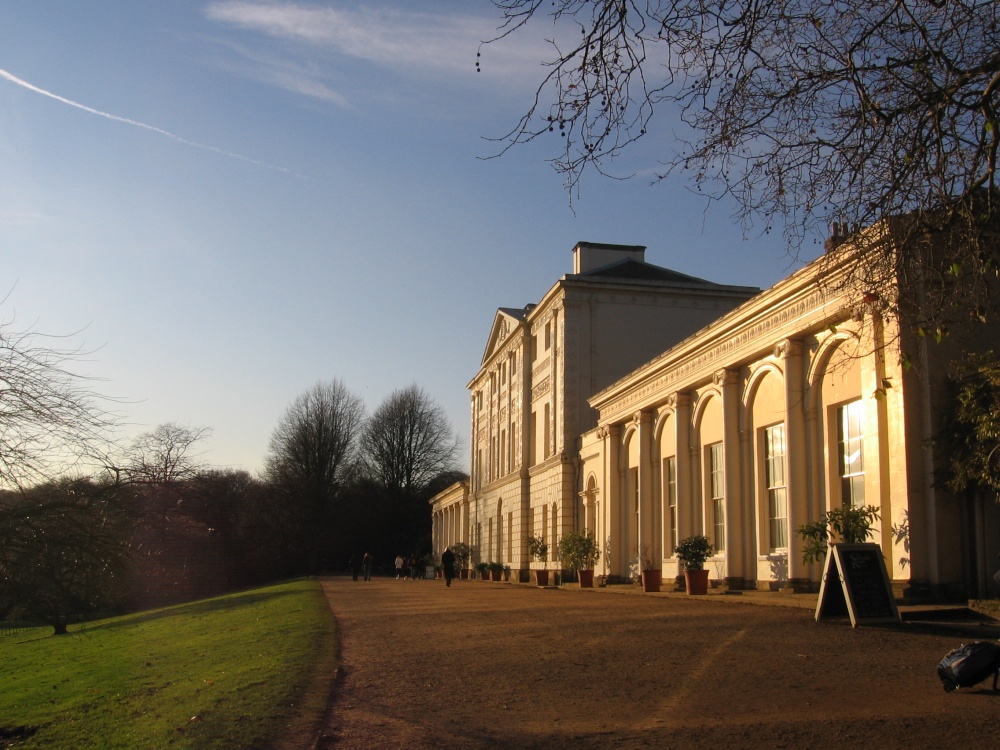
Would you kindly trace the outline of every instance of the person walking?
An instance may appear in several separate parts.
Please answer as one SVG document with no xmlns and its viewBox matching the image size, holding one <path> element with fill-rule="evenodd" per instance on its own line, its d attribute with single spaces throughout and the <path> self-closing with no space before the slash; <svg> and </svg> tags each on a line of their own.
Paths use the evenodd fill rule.
<svg viewBox="0 0 1000 750">
<path fill-rule="evenodd" d="M 363 558 L 364 581 L 371 581 L 372 570 L 374 558 L 370 553 L 366 552 Z"/>
<path fill-rule="evenodd" d="M 353 581 L 357 582 L 359 577 L 360 561 L 358 554 L 352 554 L 349 563 L 352 574 Z"/>
<path fill-rule="evenodd" d="M 395 561 L 396 579 L 399 580 L 404 577 L 404 571 L 405 561 L 401 555 L 397 555 Z"/>
<path fill-rule="evenodd" d="M 456 556 L 449 546 L 444 551 L 441 556 L 441 561 L 444 575 L 446 582 L 446 586 L 450 587 L 454 575 Z"/>
</svg>

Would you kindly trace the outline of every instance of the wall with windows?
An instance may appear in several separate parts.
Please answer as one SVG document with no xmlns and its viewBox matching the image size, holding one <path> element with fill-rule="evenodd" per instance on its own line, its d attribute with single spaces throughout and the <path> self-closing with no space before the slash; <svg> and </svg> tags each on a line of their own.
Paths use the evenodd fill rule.
<svg viewBox="0 0 1000 750">
<path fill-rule="evenodd" d="M 922 351 L 920 365 L 904 371 L 900 347 L 907 337 L 866 300 L 849 293 L 854 249 L 844 245 L 755 297 L 748 288 L 715 285 L 644 263 L 644 248 L 581 243 L 574 250 L 574 273 L 561 278 L 537 304 L 498 310 L 479 372 L 469 384 L 472 417 L 471 476 L 467 518 L 458 524 L 481 559 L 495 559 L 527 573 L 527 536 L 540 536 L 549 544 L 549 567 L 558 568 L 554 550 L 563 533 L 583 529 L 597 536 L 603 553 L 597 573 L 611 580 L 627 578 L 640 558 L 652 559 L 667 577 L 680 573 L 673 550 L 680 539 L 704 533 L 720 548 L 708 566 L 716 586 L 816 589 L 820 566 L 804 564 L 797 528 L 844 504 L 875 506 L 881 517 L 870 539 L 880 545 L 895 585 L 917 592 L 997 595 L 1000 509 L 987 498 L 952 498 L 933 482 L 942 460 L 933 441 L 945 399 L 943 349 L 929 350 L 923 341 L 908 341 L 908 353 Z M 461 513 L 435 513 L 435 540 L 449 538 Z M 631 266 L 624 275 L 614 270 L 622 257 Z"/>
<path fill-rule="evenodd" d="M 817 590 L 821 566 L 802 561 L 802 540 L 794 531 L 838 506 L 875 506 L 881 515 L 869 540 L 881 545 L 891 578 L 900 590 L 936 594 L 982 591 L 990 566 L 981 520 L 998 515 L 983 507 L 977 518 L 933 482 L 933 467 L 941 461 L 928 438 L 942 408 L 941 389 L 932 388 L 932 379 L 901 367 L 900 331 L 850 294 L 842 283 L 853 262 L 848 249 L 820 259 L 665 352 L 588 400 L 598 412 L 598 427 L 581 436 L 582 502 L 592 510 L 596 534 L 612 551 L 597 571 L 611 581 L 627 579 L 635 551 L 646 546 L 659 550 L 661 569 L 667 578 L 682 574 L 672 550 L 679 539 L 703 533 L 718 549 L 707 565 L 715 585 L 742 588 Z M 962 560 L 981 560 L 975 572 Z"/>
<path fill-rule="evenodd" d="M 528 536 L 542 536 L 550 546 L 550 567 L 559 569 L 554 550 L 563 534 L 582 528 L 596 528 L 596 495 L 587 502 L 577 459 L 580 432 L 596 425 L 596 413 L 586 398 L 665 348 L 753 296 L 757 289 L 716 284 L 646 263 L 644 247 L 579 243 L 574 249 L 573 273 L 560 278 L 538 302 L 519 308 L 499 308 L 491 328 L 479 372 L 469 382 L 472 417 L 470 447 L 471 478 L 469 534 L 480 558 L 508 564 L 524 580 L 529 569 Z M 633 499 L 643 498 L 643 508 L 633 505 L 626 520 L 633 542 L 631 551 L 620 550 L 624 565 L 638 554 L 639 523 L 646 537 L 661 526 L 659 501 L 633 483 Z M 636 469 L 633 479 L 649 481 L 648 472 Z M 658 537 L 650 553 L 662 557 L 661 541 Z"/>
</svg>

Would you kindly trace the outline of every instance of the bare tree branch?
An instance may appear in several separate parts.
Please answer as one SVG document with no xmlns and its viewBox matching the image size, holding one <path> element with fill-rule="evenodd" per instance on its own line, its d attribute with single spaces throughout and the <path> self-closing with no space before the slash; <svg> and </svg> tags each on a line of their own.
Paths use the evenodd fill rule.
<svg viewBox="0 0 1000 750">
<path fill-rule="evenodd" d="M 98 405 L 103 399 L 90 389 L 91 381 L 70 371 L 69 366 L 85 354 L 82 349 L 59 347 L 66 337 L 45 336 L 33 330 L 17 331 L 11 321 L 0 322 L 0 487 L 22 488 L 80 468 L 105 445 L 117 425 L 115 417 Z"/>
<path fill-rule="evenodd" d="M 904 234 L 895 231 L 893 248 L 883 242 L 866 248 L 859 289 L 888 279 L 886 264 L 926 285 L 940 256 L 914 249 L 931 235 L 943 235 L 956 281 L 927 298 L 913 290 L 880 293 L 919 308 L 923 325 L 976 315 L 986 308 L 982 279 L 995 275 L 1000 258 L 996 234 L 1000 75 L 1000 4 L 990 0 L 719 0 L 493 0 L 503 19 L 497 35 L 483 49 L 546 17 L 553 26 L 553 54 L 530 107 L 503 140 L 503 150 L 545 137 L 557 138 L 553 163 L 572 190 L 589 167 L 604 171 L 624 149 L 648 135 L 654 116 L 678 117 L 687 130 L 662 145 L 659 175 L 685 174 L 694 188 L 713 198 L 733 197 L 743 231 L 781 231 L 793 254 L 837 221 L 853 241 L 865 242 L 856 230 L 890 217 L 913 217 Z"/>
</svg>

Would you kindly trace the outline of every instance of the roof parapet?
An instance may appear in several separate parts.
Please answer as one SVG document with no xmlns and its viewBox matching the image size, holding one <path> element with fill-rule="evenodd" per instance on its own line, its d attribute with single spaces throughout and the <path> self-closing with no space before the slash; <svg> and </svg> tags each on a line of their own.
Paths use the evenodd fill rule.
<svg viewBox="0 0 1000 750">
<path fill-rule="evenodd" d="M 622 260 L 633 259 L 644 263 L 646 246 L 636 245 L 624 245 L 584 242 L 578 242 L 573 250 L 573 274 L 579 274 L 588 272 Z"/>
</svg>

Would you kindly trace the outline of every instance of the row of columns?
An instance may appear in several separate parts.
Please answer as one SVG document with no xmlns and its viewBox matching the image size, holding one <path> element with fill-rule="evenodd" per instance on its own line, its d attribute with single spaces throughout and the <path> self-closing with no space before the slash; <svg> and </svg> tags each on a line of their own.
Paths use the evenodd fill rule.
<svg viewBox="0 0 1000 750">
<path fill-rule="evenodd" d="M 468 542 L 469 505 L 467 501 L 447 506 L 433 513 L 432 524 L 434 536 L 433 543 L 435 555 L 439 555 L 448 547 L 460 542 Z"/>
<path fill-rule="evenodd" d="M 598 532 L 611 538 L 612 559 L 605 561 L 607 575 L 626 575 L 631 555 L 642 549 L 660 550 L 664 560 L 672 557 L 672 541 L 665 503 L 661 453 L 655 432 L 661 423 L 654 409 L 639 411 L 630 423 L 604 425 L 599 433 L 606 450 L 604 488 L 588 488 L 582 493 L 587 504 L 603 491 L 611 501 L 603 503 Z M 761 462 L 754 442 L 751 393 L 742 393 L 739 369 L 722 369 L 712 377 L 721 400 L 724 465 L 726 577 L 736 586 L 757 579 L 758 529 L 768 521 L 758 515 L 767 509 L 757 498 L 755 462 Z M 809 425 L 812 421 L 806 398 L 806 367 L 802 342 L 787 339 L 774 348 L 775 359 L 782 369 L 786 439 L 786 482 L 788 535 L 787 572 L 789 583 L 808 582 L 810 570 L 802 561 L 802 542 L 792 530 L 811 520 L 815 513 L 810 504 L 810 454 Z M 701 534 L 713 538 L 706 509 L 707 497 L 701 425 L 694 424 L 700 416 L 692 412 L 692 392 L 671 393 L 658 408 L 670 413 L 675 443 L 678 538 Z M 624 443 L 631 428 L 638 443 L 638 508 L 630 508 L 629 462 Z M 638 541 L 633 548 L 628 532 L 630 521 L 626 513 L 638 512 Z M 822 436 L 819 442 L 817 459 L 823 456 Z"/>
</svg>

